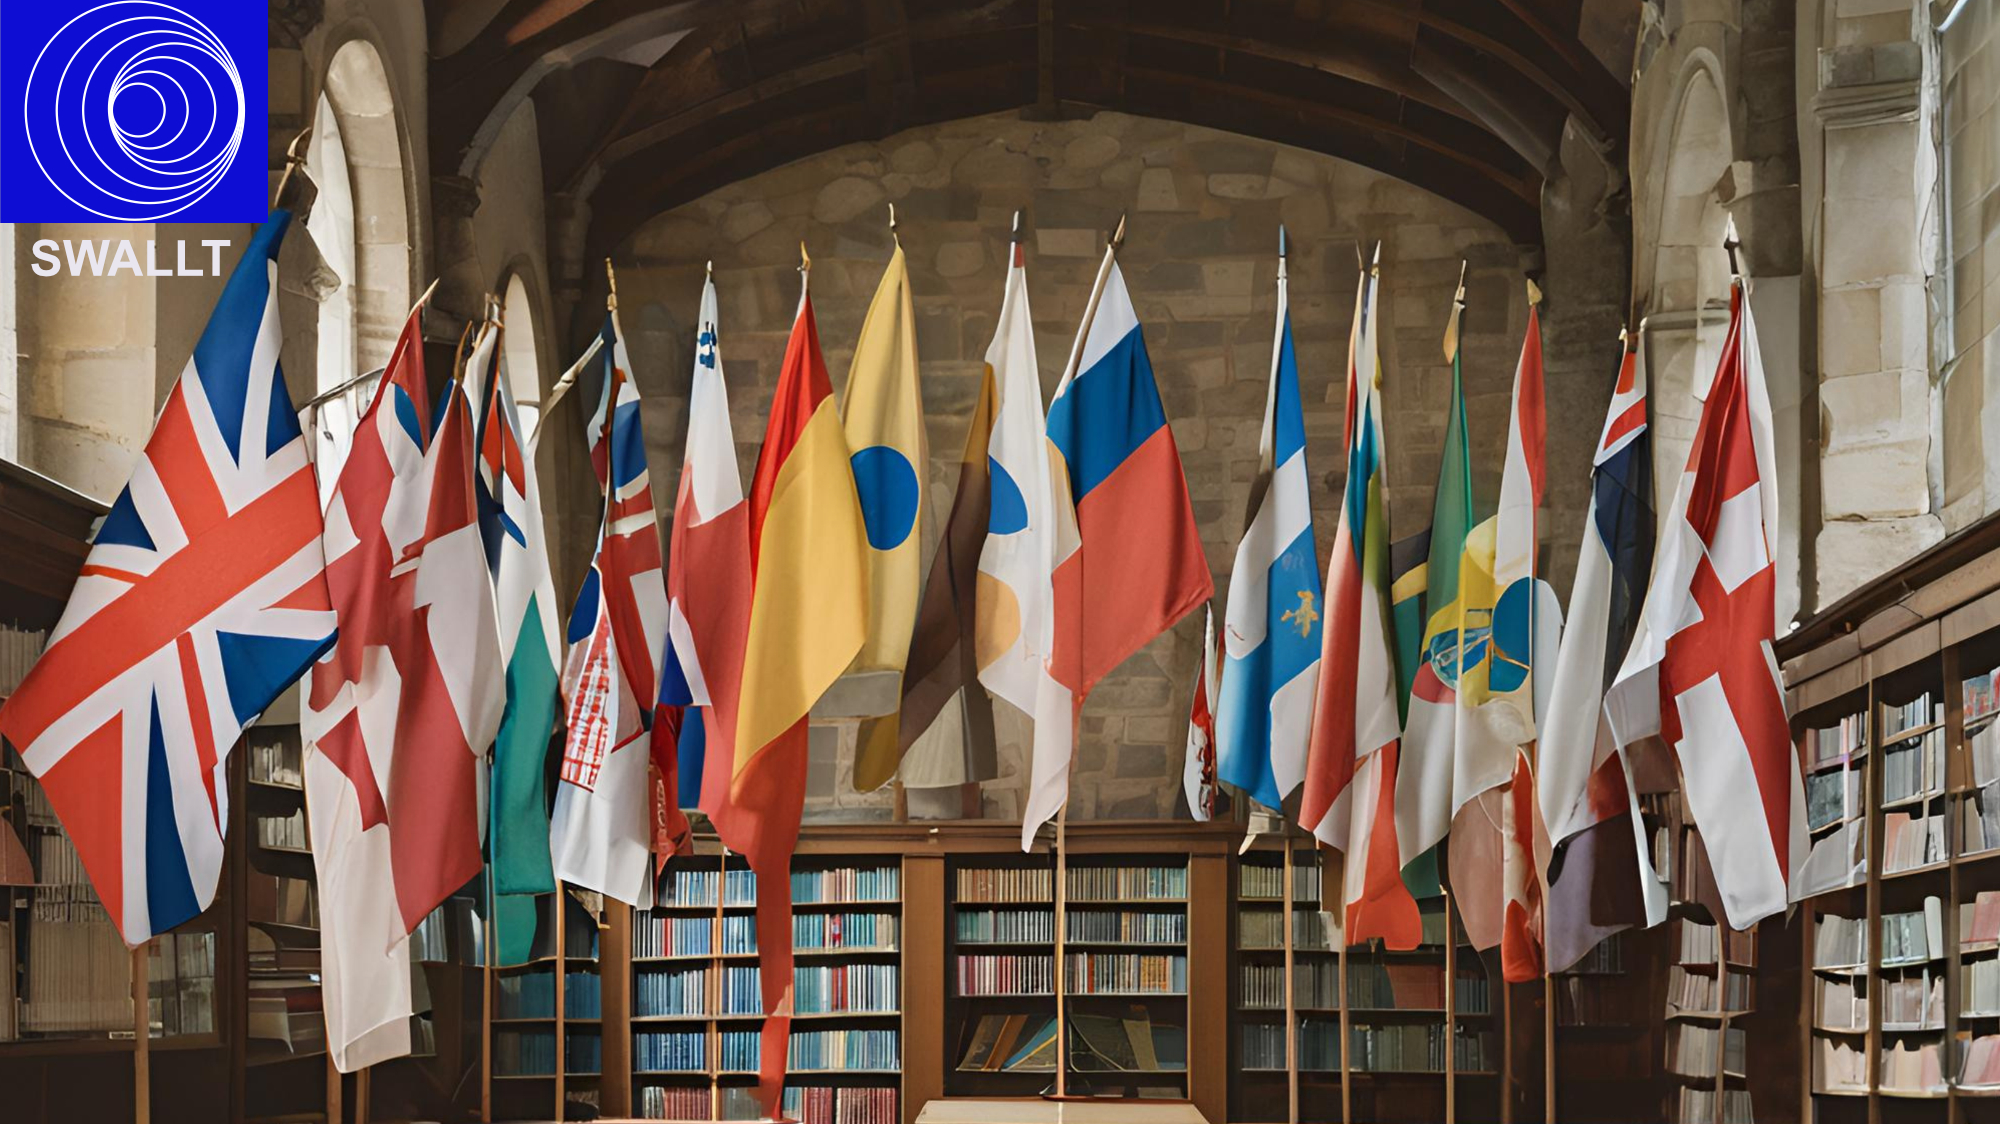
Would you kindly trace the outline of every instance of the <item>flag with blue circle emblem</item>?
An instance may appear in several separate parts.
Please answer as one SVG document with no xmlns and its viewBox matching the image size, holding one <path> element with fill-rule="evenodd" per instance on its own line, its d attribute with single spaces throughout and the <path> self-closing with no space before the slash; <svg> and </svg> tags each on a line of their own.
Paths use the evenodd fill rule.
<svg viewBox="0 0 2000 1124">
<path fill-rule="evenodd" d="M 865 528 L 868 611 L 866 635 L 852 670 L 893 672 L 899 679 L 905 666 L 916 617 L 921 577 L 920 511 L 926 451 L 915 342 L 913 306 L 904 251 L 898 242 L 869 308 L 856 347 L 842 402 L 842 419 Z M 878 788 L 894 775 L 900 760 L 898 722 L 894 713 L 862 724 L 855 762 L 854 786 L 863 792 Z"/>
<path fill-rule="evenodd" d="M 1299 378 L 1289 319 L 1283 257 L 1279 258 L 1277 316 L 1269 390 L 1260 446 L 1260 475 L 1253 484 L 1250 518 L 1236 551 L 1224 621 L 1224 659 L 1215 732 L 1218 776 L 1273 809 L 1302 781 L 1321 656 L 1322 588 L 1313 534 Z"/>
</svg>

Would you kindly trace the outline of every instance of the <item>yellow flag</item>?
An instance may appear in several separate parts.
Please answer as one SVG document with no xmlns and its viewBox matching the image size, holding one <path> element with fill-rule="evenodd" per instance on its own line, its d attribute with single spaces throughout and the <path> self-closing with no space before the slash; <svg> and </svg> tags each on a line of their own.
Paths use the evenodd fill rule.
<svg viewBox="0 0 2000 1124">
<path fill-rule="evenodd" d="M 913 307 L 904 250 L 898 242 L 866 315 L 844 391 L 842 419 L 866 532 L 865 562 L 869 592 L 867 631 L 853 670 L 903 672 L 914 626 L 921 583 L 921 516 L 926 449 L 915 340 Z M 896 719 L 893 715 L 863 725 L 853 781 L 859 790 L 877 789 L 894 775 L 899 761 Z"/>
</svg>

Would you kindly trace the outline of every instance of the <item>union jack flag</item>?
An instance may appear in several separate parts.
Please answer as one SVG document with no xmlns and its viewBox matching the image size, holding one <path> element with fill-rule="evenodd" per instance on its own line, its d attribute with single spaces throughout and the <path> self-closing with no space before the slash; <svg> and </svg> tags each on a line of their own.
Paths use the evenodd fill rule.
<svg viewBox="0 0 2000 1124">
<path fill-rule="evenodd" d="M 567 639 L 571 646 L 563 677 L 568 729 L 550 832 L 555 871 L 559 879 L 636 905 L 650 899 L 651 803 L 648 732 L 659 682 L 658 662 L 667 634 L 667 602 L 661 545 L 654 512 L 641 418 L 641 400 L 614 317 L 606 317 L 601 352 L 605 386 L 590 433 L 592 457 L 605 484 L 603 519 L 597 553 L 572 613 Z"/>
<path fill-rule="evenodd" d="M 107 911 L 128 944 L 136 946 L 200 913 L 213 899 L 223 854 L 227 756 L 244 728 L 333 644 L 335 625 L 326 590 L 315 477 L 278 362 L 280 336 L 274 262 L 291 215 L 275 210 L 234 269 L 186 368 L 167 398 L 130 480 L 106 516 L 46 653 L 0 712 L 0 733 L 20 751 L 69 833 Z"/>
</svg>

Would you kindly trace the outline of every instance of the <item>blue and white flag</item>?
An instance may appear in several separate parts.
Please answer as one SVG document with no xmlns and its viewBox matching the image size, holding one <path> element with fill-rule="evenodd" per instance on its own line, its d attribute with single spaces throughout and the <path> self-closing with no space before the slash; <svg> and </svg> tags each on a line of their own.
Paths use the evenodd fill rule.
<svg viewBox="0 0 2000 1124">
<path fill-rule="evenodd" d="M 1312 527 L 1299 378 L 1289 319 L 1284 257 L 1279 262 L 1275 343 L 1260 450 L 1260 474 L 1251 491 L 1251 515 L 1235 556 L 1224 619 L 1224 660 L 1216 724 L 1218 775 L 1267 807 L 1276 808 L 1303 780 L 1321 653 L 1322 588 Z"/>
</svg>

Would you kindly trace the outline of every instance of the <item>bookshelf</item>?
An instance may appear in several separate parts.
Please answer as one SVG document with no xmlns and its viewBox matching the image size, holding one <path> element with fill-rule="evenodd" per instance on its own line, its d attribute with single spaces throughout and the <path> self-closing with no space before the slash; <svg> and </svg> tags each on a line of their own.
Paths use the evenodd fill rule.
<svg viewBox="0 0 2000 1124">
<path fill-rule="evenodd" d="M 1236 1024 L 1232 1047 L 1232 1120 L 1338 1119 L 1341 1115 L 1344 1088 L 1342 962 L 1338 936 L 1329 939 L 1327 928 L 1339 915 L 1322 913 L 1321 868 L 1313 847 L 1288 838 L 1281 846 L 1264 840 L 1238 860 L 1236 877 L 1232 1014 Z M 1297 1058 L 1295 1077 L 1287 1068 L 1287 1017 L 1295 1027 Z"/>
</svg>

